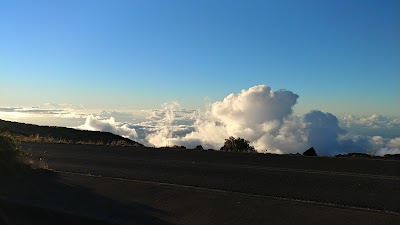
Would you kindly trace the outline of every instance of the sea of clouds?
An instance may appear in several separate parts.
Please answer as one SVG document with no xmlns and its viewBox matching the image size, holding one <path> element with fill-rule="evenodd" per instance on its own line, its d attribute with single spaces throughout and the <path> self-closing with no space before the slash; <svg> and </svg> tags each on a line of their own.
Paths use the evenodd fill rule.
<svg viewBox="0 0 400 225">
<path fill-rule="evenodd" d="M 400 153 L 400 138 L 394 134 L 400 127 L 400 119 L 374 115 L 367 117 L 346 116 L 339 119 L 331 113 L 314 110 L 300 116 L 293 114 L 293 109 L 299 96 L 291 91 L 285 90 L 274 91 L 266 85 L 258 85 L 242 91 L 237 94 L 230 94 L 221 101 L 217 101 L 211 104 L 203 111 L 186 110 L 181 108 L 178 102 L 165 103 L 161 109 L 151 111 L 149 116 L 143 121 L 139 123 L 116 122 L 114 117 L 106 118 L 102 115 L 89 115 L 83 125 L 79 126 L 80 129 L 106 131 L 121 135 L 146 145 L 159 147 L 177 145 L 192 148 L 200 144 L 206 149 L 219 149 L 229 136 L 240 137 L 250 141 L 257 151 L 281 154 L 301 152 L 311 147 L 315 148 L 320 155 L 331 155 L 355 152 L 368 153 L 377 155 L 394 154 Z M 373 135 L 374 131 L 378 133 L 385 133 L 388 129 L 394 131 L 387 135 Z M 368 134 L 358 134 L 357 130 Z"/>
<path fill-rule="evenodd" d="M 202 145 L 206 149 L 219 149 L 223 146 L 225 139 L 231 136 L 244 138 L 250 142 L 258 152 L 264 152 L 281 154 L 286 153 L 300 153 L 313 146 L 319 155 L 333 155 L 353 152 L 368 153 L 377 155 L 394 154 L 400 153 L 400 118 L 377 115 L 361 116 L 348 115 L 339 118 L 330 113 L 314 110 L 302 115 L 295 115 L 292 110 L 300 96 L 288 90 L 280 90 L 274 91 L 266 85 L 260 85 L 243 90 L 237 94 L 230 94 L 221 101 L 217 101 L 210 104 L 203 110 L 185 110 L 176 102 L 164 103 L 160 109 L 152 110 L 143 110 L 131 112 L 102 111 L 95 113 L 88 113 L 84 110 L 84 106 L 60 105 L 48 103 L 41 107 L 25 108 L 0 108 L 0 118 L 26 122 L 44 120 L 43 125 L 53 120 L 53 125 L 62 125 L 61 120 L 68 124 L 67 126 L 81 129 L 110 132 L 136 141 L 148 146 L 154 146 L 158 147 L 175 145 L 193 148 L 198 145 Z"/>
</svg>

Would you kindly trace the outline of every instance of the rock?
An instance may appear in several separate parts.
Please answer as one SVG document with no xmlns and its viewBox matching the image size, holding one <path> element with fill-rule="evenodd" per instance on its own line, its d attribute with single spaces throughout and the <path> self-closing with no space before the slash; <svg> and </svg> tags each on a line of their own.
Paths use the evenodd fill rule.
<svg viewBox="0 0 400 225">
<path fill-rule="evenodd" d="M 203 145 L 197 145 L 195 148 L 195 150 L 204 150 L 202 146 Z"/>
<path fill-rule="evenodd" d="M 317 154 L 313 147 L 309 148 L 311 149 L 306 150 L 303 154 L 305 156 L 317 156 Z"/>
</svg>

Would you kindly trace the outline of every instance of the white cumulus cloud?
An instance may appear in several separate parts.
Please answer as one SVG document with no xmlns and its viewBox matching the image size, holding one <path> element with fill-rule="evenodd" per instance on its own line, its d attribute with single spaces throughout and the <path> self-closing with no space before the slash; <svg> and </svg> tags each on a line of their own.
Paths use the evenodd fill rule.
<svg viewBox="0 0 400 225">
<path fill-rule="evenodd" d="M 223 144 L 225 139 L 230 136 L 246 138 L 259 152 L 284 153 L 294 153 L 301 152 L 311 147 L 315 148 L 320 155 L 332 155 L 351 152 L 364 152 L 371 151 L 376 154 L 388 143 L 387 139 L 380 140 L 378 136 L 372 138 L 364 135 L 353 135 L 341 128 L 338 118 L 330 113 L 314 110 L 302 116 L 293 115 L 292 108 L 296 103 L 299 96 L 290 91 L 284 90 L 274 91 L 266 85 L 259 85 L 242 91 L 237 94 L 230 94 L 221 101 L 214 102 L 203 112 L 192 113 L 191 117 L 183 116 L 178 103 L 174 102 L 166 105 L 152 117 L 158 121 L 153 131 L 146 136 L 147 142 L 151 145 L 159 147 L 169 145 L 181 145 L 192 148 L 200 144 L 205 148 L 219 149 Z M 383 119 L 375 116 L 369 119 Z M 185 131 L 178 134 L 180 129 Z"/>
<path fill-rule="evenodd" d="M 89 115 L 86 120 L 84 125 L 80 126 L 79 128 L 84 130 L 101 131 L 113 133 L 130 139 L 135 140 L 138 136 L 135 129 L 134 128 L 130 128 L 127 124 L 117 123 L 113 117 L 112 117 L 108 119 L 101 119 L 92 115 Z"/>
<path fill-rule="evenodd" d="M 304 132 L 305 123 L 292 116 L 292 108 L 296 103 L 298 96 L 292 92 L 285 90 L 274 91 L 269 87 L 265 85 L 259 85 L 243 91 L 236 95 L 231 93 L 222 101 L 213 102 L 206 111 L 197 115 L 196 120 L 193 126 L 194 131 L 182 136 L 171 136 L 172 132 L 171 127 L 167 126 L 160 131 L 149 135 L 148 140 L 150 144 L 157 146 L 162 146 L 167 144 L 174 145 L 183 145 L 190 148 L 200 144 L 207 148 L 219 149 L 223 144 L 225 139 L 230 136 L 241 137 L 250 141 L 258 151 L 262 152 L 268 150 L 269 152 L 280 153 L 291 151 L 301 151 L 308 147 L 307 138 Z M 168 118 L 174 118 L 169 115 Z"/>
</svg>

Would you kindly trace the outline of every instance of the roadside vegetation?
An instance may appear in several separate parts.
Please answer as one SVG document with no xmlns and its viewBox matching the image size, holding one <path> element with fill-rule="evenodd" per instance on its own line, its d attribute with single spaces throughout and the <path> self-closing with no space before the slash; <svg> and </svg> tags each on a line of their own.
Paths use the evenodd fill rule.
<svg viewBox="0 0 400 225">
<path fill-rule="evenodd" d="M 26 172 L 31 168 L 30 164 L 25 161 L 24 153 L 23 153 L 18 146 L 18 141 L 9 134 L 7 133 L 0 133 L 0 175 L 13 175 Z"/>
<path fill-rule="evenodd" d="M 20 145 L 20 141 L 8 132 L 0 132 L 0 176 L 3 175 L 9 176 L 10 175 L 20 175 L 30 173 L 34 171 L 34 169 L 48 169 L 46 161 L 43 157 L 36 160 L 33 159 L 32 155 L 29 155 L 26 151 L 22 151 Z"/>
<path fill-rule="evenodd" d="M 94 141 L 74 140 L 63 138 L 55 138 L 51 136 L 40 136 L 39 134 L 35 134 L 35 135 L 24 136 L 20 135 L 14 135 L 14 138 L 21 142 L 42 143 L 47 143 L 68 144 L 72 144 L 93 145 L 99 145 L 114 146 L 133 147 L 137 146 L 136 144 L 132 144 L 132 143 L 125 140 L 114 140 L 110 142 L 105 142 L 101 140 Z"/>
</svg>

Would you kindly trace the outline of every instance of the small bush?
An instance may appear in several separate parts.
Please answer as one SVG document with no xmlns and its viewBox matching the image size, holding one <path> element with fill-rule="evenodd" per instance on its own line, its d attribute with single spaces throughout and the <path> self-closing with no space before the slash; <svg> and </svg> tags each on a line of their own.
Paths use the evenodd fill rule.
<svg viewBox="0 0 400 225">
<path fill-rule="evenodd" d="M 30 174 L 35 169 L 48 169 L 48 166 L 44 158 L 40 158 L 36 160 L 30 155 L 20 149 L 20 144 L 19 140 L 12 135 L 8 133 L 0 133 L 0 175 L 4 175 L 9 176 L 15 175 Z"/>
<path fill-rule="evenodd" d="M 11 175 L 19 173 L 25 170 L 30 167 L 28 165 L 24 163 L 24 154 L 20 150 L 18 146 L 18 142 L 10 135 L 7 133 L 0 133 L 0 174 L 5 175 Z"/>
<path fill-rule="evenodd" d="M 223 147 L 221 147 L 220 151 L 237 152 L 241 152 L 256 153 L 256 152 L 253 146 L 251 146 L 249 141 L 239 137 L 236 140 L 234 137 L 230 137 L 227 139 L 225 139 L 225 143 Z"/>
</svg>

